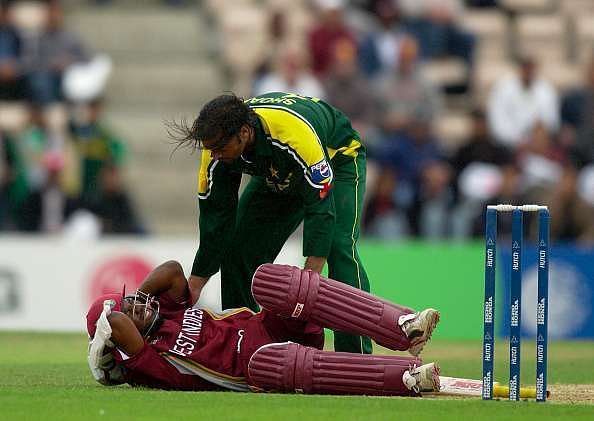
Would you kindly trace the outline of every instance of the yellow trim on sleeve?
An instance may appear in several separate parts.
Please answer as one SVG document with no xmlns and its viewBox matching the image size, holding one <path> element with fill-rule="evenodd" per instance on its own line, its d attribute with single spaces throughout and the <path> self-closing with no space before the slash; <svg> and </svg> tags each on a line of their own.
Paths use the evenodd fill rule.
<svg viewBox="0 0 594 421">
<path fill-rule="evenodd" d="M 328 153 L 331 160 L 338 153 L 355 158 L 356 158 L 358 154 L 358 150 L 361 146 L 360 140 L 353 139 L 348 146 L 345 146 L 338 149 L 327 148 Z"/>
<path fill-rule="evenodd" d="M 319 162 L 325 158 L 322 145 L 314 129 L 306 121 L 287 110 L 280 108 L 254 108 L 254 111 L 266 121 L 271 137 L 275 140 L 285 145 L 289 146 L 292 151 L 294 151 L 305 166 L 310 167 Z"/>
<path fill-rule="evenodd" d="M 305 178 L 309 184 L 318 189 L 323 189 L 326 184 L 332 183 L 333 179 L 332 169 L 326 158 L 323 145 L 313 127 L 306 119 L 295 111 L 278 105 L 267 105 L 265 106 L 253 106 L 252 108 L 261 119 L 265 121 L 272 145 L 285 151 L 295 159 L 303 169 Z"/>
<path fill-rule="evenodd" d="M 201 151 L 200 167 L 198 173 L 198 178 L 197 182 L 198 186 L 198 196 L 201 198 L 207 198 L 209 194 L 212 183 L 212 171 L 217 162 L 213 163 L 212 157 L 209 151 L 205 150 Z"/>
</svg>

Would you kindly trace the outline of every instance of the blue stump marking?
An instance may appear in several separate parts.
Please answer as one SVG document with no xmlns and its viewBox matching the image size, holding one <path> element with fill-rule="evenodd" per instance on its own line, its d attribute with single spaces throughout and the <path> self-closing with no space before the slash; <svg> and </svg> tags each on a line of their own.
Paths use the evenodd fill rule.
<svg viewBox="0 0 594 421">
<path fill-rule="evenodd" d="M 542 402 L 546 401 L 547 379 L 548 312 L 548 290 L 550 249 L 549 251 L 550 231 L 550 215 L 548 210 L 539 210 L 539 217 L 538 259 L 538 282 L 537 313 L 536 317 L 537 323 L 536 346 L 537 351 L 536 378 L 536 400 Z"/>
<path fill-rule="evenodd" d="M 510 356 L 509 400 L 519 400 L 520 381 L 521 323 L 521 296 L 522 270 L 523 226 L 523 211 L 516 209 L 512 215 L 512 257 L 510 297 L 510 339 L 509 350 Z"/>
<path fill-rule="evenodd" d="M 483 348 L 483 378 L 482 399 L 492 399 L 493 395 L 494 339 L 495 299 L 496 250 L 497 234 L 497 211 L 493 209 L 488 209 L 486 213 L 485 248 L 485 280 L 484 313 L 483 317 L 484 325 Z"/>
</svg>

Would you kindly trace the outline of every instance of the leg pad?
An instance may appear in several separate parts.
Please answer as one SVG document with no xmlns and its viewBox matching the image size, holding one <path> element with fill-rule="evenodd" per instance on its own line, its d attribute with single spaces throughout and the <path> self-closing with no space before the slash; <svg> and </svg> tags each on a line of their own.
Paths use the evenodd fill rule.
<svg viewBox="0 0 594 421">
<path fill-rule="evenodd" d="M 310 321 L 324 327 L 349 333 L 372 337 L 378 344 L 394 350 L 407 350 L 410 346 L 410 342 L 398 324 L 398 320 L 400 316 L 414 312 L 410 309 L 393 304 L 365 292 L 342 283 L 322 276 L 315 272 L 287 265 L 265 264 L 256 269 L 252 282 L 252 292 L 257 302 L 263 307 L 279 316 Z"/>
<path fill-rule="evenodd" d="M 418 358 L 403 356 L 376 356 L 322 351 L 290 342 L 264 345 L 252 355 L 248 367 L 248 380 L 251 387 L 256 390 L 292 393 L 321 394 L 392 395 L 412 396 L 416 394 L 405 386 L 402 379 L 404 372 L 421 363 Z"/>
</svg>

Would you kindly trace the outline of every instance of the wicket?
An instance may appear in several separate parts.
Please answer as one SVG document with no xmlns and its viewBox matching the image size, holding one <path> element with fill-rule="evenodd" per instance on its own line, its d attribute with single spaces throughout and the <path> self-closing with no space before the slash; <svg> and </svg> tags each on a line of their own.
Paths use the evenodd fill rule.
<svg viewBox="0 0 594 421">
<path fill-rule="evenodd" d="M 505 204 L 487 206 L 485 234 L 485 278 L 483 356 L 483 378 L 482 397 L 486 400 L 493 399 L 495 327 L 495 294 L 496 274 L 497 212 L 512 212 L 512 249 L 510 298 L 509 355 L 510 360 L 509 400 L 520 400 L 520 374 L 522 282 L 523 222 L 523 212 L 538 212 L 538 274 L 536 350 L 536 400 L 542 402 L 546 401 L 547 379 L 547 323 L 548 301 L 549 257 L 550 215 L 547 206 L 531 205 L 516 206 Z"/>
</svg>

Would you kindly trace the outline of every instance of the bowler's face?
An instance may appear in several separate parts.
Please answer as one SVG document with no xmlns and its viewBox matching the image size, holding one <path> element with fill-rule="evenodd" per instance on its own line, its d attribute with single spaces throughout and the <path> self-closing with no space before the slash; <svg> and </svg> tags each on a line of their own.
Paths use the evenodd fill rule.
<svg viewBox="0 0 594 421">
<path fill-rule="evenodd" d="M 214 160 L 220 160 L 226 163 L 229 163 L 239 158 L 244 152 L 248 144 L 253 143 L 254 135 L 254 131 L 246 124 L 240 128 L 239 132 L 226 139 L 219 137 L 211 139 L 204 139 L 202 142 L 203 148 L 210 151 L 211 155 Z"/>
<path fill-rule="evenodd" d="M 243 151 L 243 145 L 239 138 L 239 134 L 238 134 L 231 137 L 222 147 L 217 145 L 220 144 L 219 139 L 213 140 L 214 139 L 206 140 L 202 142 L 204 149 L 208 150 L 214 160 L 220 160 L 226 163 L 229 163 L 239 158 Z"/>
</svg>

